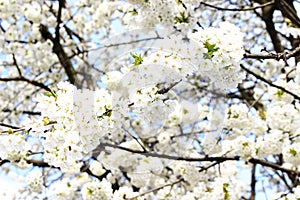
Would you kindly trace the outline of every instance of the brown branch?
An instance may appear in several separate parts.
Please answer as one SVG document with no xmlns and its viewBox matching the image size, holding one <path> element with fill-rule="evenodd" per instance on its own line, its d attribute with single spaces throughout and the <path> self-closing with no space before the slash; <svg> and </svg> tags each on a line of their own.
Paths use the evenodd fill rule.
<svg viewBox="0 0 300 200">
<path fill-rule="evenodd" d="M 277 59 L 276 54 L 254 54 L 246 53 L 242 56 L 247 59 L 249 58 L 252 59 Z"/>
<path fill-rule="evenodd" d="M 0 166 L 1 166 L 6 163 L 9 163 L 11 161 L 7 160 L 2 160 L 0 157 Z"/>
<path fill-rule="evenodd" d="M 214 167 L 215 165 L 219 165 L 221 163 L 226 161 L 217 161 L 219 162 L 215 162 L 205 167 L 201 167 L 201 169 L 197 172 L 201 173 L 200 172 L 206 171 L 210 168 Z"/>
<path fill-rule="evenodd" d="M 145 195 L 159 190 L 165 187 L 171 186 L 172 187 L 174 185 L 179 183 L 183 181 L 183 178 L 181 178 L 179 179 L 174 181 L 174 182 L 163 185 L 152 189 L 142 193 L 134 197 L 130 198 L 125 198 L 128 200 L 133 200 L 137 198 Z"/>
<path fill-rule="evenodd" d="M 34 80 L 29 80 L 31 79 L 26 78 L 23 76 L 20 68 L 18 64 L 16 59 L 15 54 L 12 54 L 13 60 L 13 65 L 15 65 L 17 69 L 19 76 L 20 77 L 6 78 L 0 78 L 0 81 L 6 81 L 4 82 L 13 81 L 23 81 L 35 86 L 36 86 L 45 90 L 51 92 L 51 89 L 42 83 L 38 82 Z M 1 111 L 7 112 L 7 110 L 3 110 Z"/>
<path fill-rule="evenodd" d="M 158 35 L 154 37 L 150 37 L 139 39 L 126 42 L 121 42 L 113 44 L 109 44 L 102 46 L 90 49 L 90 51 L 94 51 L 98 50 L 103 49 L 114 47 L 116 47 L 124 45 L 133 44 L 146 41 L 156 40 L 160 39 L 164 39 L 164 38 Z"/>
<path fill-rule="evenodd" d="M 43 161 L 39 160 L 30 159 L 25 161 L 29 164 L 32 164 L 33 166 L 42 167 L 47 167 L 56 168 L 58 167 L 51 166 L 47 163 Z M 6 159 L 2 160 L 0 157 L 0 166 L 1 166 L 6 163 L 10 163 L 11 161 Z"/>
<path fill-rule="evenodd" d="M 243 65 L 242 64 L 240 65 L 242 69 L 243 69 L 248 73 L 252 75 L 258 79 L 266 83 L 271 86 L 281 90 L 294 97 L 295 99 L 300 100 L 300 97 L 297 95 L 286 89 L 281 86 L 276 85 L 270 81 L 269 81 L 257 74 L 253 72 L 247 68 Z"/>
<path fill-rule="evenodd" d="M 119 146 L 114 144 L 105 143 L 101 143 L 95 150 L 100 149 L 104 150 L 105 147 L 111 147 L 117 149 L 123 150 L 128 152 L 143 155 L 149 157 L 155 157 L 164 159 L 177 160 L 192 162 L 201 162 L 205 161 L 212 162 L 216 162 L 218 163 L 226 161 L 233 161 L 231 160 L 239 161 L 241 160 L 239 156 L 229 157 L 213 157 L 193 158 L 189 157 L 173 156 L 164 154 L 160 154 L 151 152 L 147 152 L 138 150 L 131 149 L 126 147 Z M 278 164 L 263 160 L 254 158 L 250 158 L 247 162 L 254 164 L 259 164 L 263 166 L 269 167 L 275 170 L 278 170 L 294 176 L 299 176 L 300 172 L 298 171 L 287 169 L 279 165 Z"/>
<path fill-rule="evenodd" d="M 293 188 L 292 188 L 288 182 L 288 181 L 285 176 L 285 174 L 281 172 L 280 174 L 280 171 L 275 171 L 274 173 L 281 179 L 286 187 L 286 189 L 287 187 L 289 191 L 292 191 Z"/>
<path fill-rule="evenodd" d="M 283 16 L 291 21 L 293 25 L 297 27 L 298 28 L 300 28 L 300 20 L 298 16 L 297 17 L 297 12 L 293 5 L 293 0 L 275 0 L 275 4 L 276 6 L 281 12 Z"/>
<path fill-rule="evenodd" d="M 300 44 L 300 38 L 296 37 L 298 38 L 295 38 L 291 35 L 290 34 L 289 40 L 291 44 L 291 45 L 294 49 L 299 48 Z M 300 62 L 300 55 L 298 52 L 296 55 L 295 53 L 296 64 Z"/>
<path fill-rule="evenodd" d="M 60 40 L 60 25 L 62 21 L 61 22 L 62 9 L 64 4 L 64 0 L 58 0 L 59 2 L 58 12 L 57 17 L 57 24 L 55 30 L 55 40 L 58 44 Z"/>
<path fill-rule="evenodd" d="M 71 29 L 66 25 L 64 24 L 63 26 L 65 29 L 67 33 L 70 37 L 71 39 L 73 35 L 74 36 L 82 43 L 84 42 L 84 39 L 78 34 Z"/>
<path fill-rule="evenodd" d="M 159 94 L 164 94 L 168 92 L 179 83 L 183 80 L 180 80 L 169 84 L 168 86 L 161 89 L 156 92 Z"/>
<path fill-rule="evenodd" d="M 269 162 L 264 160 L 253 158 L 251 158 L 248 162 L 252 163 L 253 164 L 259 164 L 263 166 L 269 167 L 275 170 L 277 170 L 287 173 L 287 174 L 296 176 L 297 175 L 299 176 L 300 175 L 300 171 L 298 171 L 287 169 L 277 164 Z"/>
<path fill-rule="evenodd" d="M 253 164 L 252 168 L 251 177 L 251 193 L 250 200 L 255 200 L 256 192 L 256 188 L 255 190 L 256 184 L 256 178 L 255 174 L 256 168 L 256 164 Z"/>
<path fill-rule="evenodd" d="M 256 110 L 261 111 L 263 110 L 264 106 L 262 103 L 257 101 L 254 97 L 254 87 L 250 87 L 246 88 L 242 85 L 244 84 L 239 83 L 237 88 L 239 93 L 240 93 L 241 100 L 248 103 L 249 105 L 250 106 L 255 108 Z"/>
<path fill-rule="evenodd" d="M 285 52 L 281 53 L 275 53 L 277 54 L 272 53 L 266 54 L 256 54 L 246 53 L 242 56 L 245 58 L 258 59 L 274 59 L 278 61 L 281 60 L 287 61 L 286 60 L 293 57 L 298 56 L 300 55 L 300 46 L 297 46 L 297 47 L 290 51 Z"/>
<path fill-rule="evenodd" d="M 266 25 L 266 29 L 269 34 L 270 37 L 273 44 L 274 48 L 277 53 L 280 53 L 284 51 L 284 49 L 282 45 L 281 44 L 281 40 L 280 40 L 273 21 L 273 15 L 275 8 L 275 6 L 274 5 L 270 5 L 262 8 L 262 18 Z"/>
<path fill-rule="evenodd" d="M 67 75 L 71 84 L 73 84 L 80 88 L 79 82 L 76 71 L 74 69 L 70 59 L 68 57 L 61 44 L 55 40 L 49 31 L 47 26 L 40 24 L 40 31 L 42 36 L 45 40 L 49 39 L 53 44 L 53 51 L 57 56 Z"/>
<path fill-rule="evenodd" d="M 42 83 L 38 82 L 37 81 L 28 79 L 24 77 L 14 77 L 10 78 L 0 78 L 0 81 L 6 82 L 13 81 L 23 81 L 35 86 L 36 86 L 45 90 L 51 92 L 51 89 Z"/>
<path fill-rule="evenodd" d="M 223 11 L 248 11 L 255 10 L 261 8 L 263 8 L 267 6 L 273 5 L 275 1 L 270 1 L 272 2 L 268 2 L 257 6 L 246 8 L 225 8 L 216 6 L 205 2 L 201 2 L 199 6 L 195 8 L 195 10 L 199 9 L 201 5 L 202 5 L 212 8 Z"/>
<path fill-rule="evenodd" d="M 19 76 L 22 77 L 21 69 L 20 68 L 15 57 L 15 54 L 12 54 L 13 58 L 13 64 L 16 66 Z"/>
<path fill-rule="evenodd" d="M 13 112 L 18 112 L 23 114 L 34 115 L 41 115 L 41 112 L 30 111 L 26 110 L 22 110 L 12 109 L 5 108 L 1 110 L 3 111 L 1 112 L 7 112 L 5 113 L 10 112 L 8 113 Z"/>
<path fill-rule="evenodd" d="M 28 165 L 29 164 L 33 164 L 33 166 L 42 167 L 47 167 L 56 168 L 58 167 L 51 166 L 47 163 L 43 161 L 39 160 L 36 160 L 31 159 L 27 160 Z"/>
<path fill-rule="evenodd" d="M 276 5 L 277 7 L 281 12 L 284 17 L 284 18 L 289 20 L 292 26 L 299 28 L 300 28 L 300 20 L 298 16 L 297 17 L 297 12 L 293 4 L 293 0 L 282 1 L 276 0 Z M 300 41 L 299 37 L 294 38 L 291 34 L 290 36 L 286 39 L 290 41 L 292 48 L 296 48 L 299 47 Z M 299 54 L 295 56 L 296 60 L 296 64 L 300 62 L 300 56 Z M 290 25 L 288 22 L 287 23 L 287 25 Z"/>
<path fill-rule="evenodd" d="M 1 126 L 13 129 L 25 129 L 20 127 L 19 127 L 8 124 L 1 122 L 0 121 L 0 126 Z"/>
<path fill-rule="evenodd" d="M 129 152 L 146 156 L 147 157 L 155 157 L 165 159 L 182 161 L 197 162 L 207 161 L 211 162 L 214 161 L 221 162 L 229 160 L 239 160 L 239 158 L 238 156 L 232 157 L 209 157 L 197 158 L 187 157 L 175 156 L 163 154 L 156 153 L 131 149 L 129 148 L 113 144 L 106 143 L 102 143 L 96 148 L 111 147 L 116 149 L 120 149 Z"/>
<path fill-rule="evenodd" d="M 30 41 L 18 40 L 3 40 L 7 43 L 13 43 L 28 44 L 36 44 L 37 42 L 37 40 Z"/>
<path fill-rule="evenodd" d="M 4 34 L 6 31 L 2 25 L 0 20 L 0 29 Z"/>
</svg>

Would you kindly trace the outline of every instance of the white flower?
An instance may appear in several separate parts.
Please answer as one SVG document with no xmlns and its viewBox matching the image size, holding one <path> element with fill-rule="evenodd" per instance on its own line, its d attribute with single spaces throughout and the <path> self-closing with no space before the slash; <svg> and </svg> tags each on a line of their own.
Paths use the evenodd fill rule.
<svg viewBox="0 0 300 200">
<path fill-rule="evenodd" d="M 51 189 L 49 195 L 50 199 L 56 199 L 63 200 L 76 199 L 75 190 L 77 189 L 76 182 L 70 180 L 66 178 L 65 178 L 54 183 L 50 188 Z"/>
<path fill-rule="evenodd" d="M 289 27 L 286 29 L 288 33 L 292 35 L 294 38 L 298 38 L 300 36 L 300 32 L 299 28 Z"/>
<path fill-rule="evenodd" d="M 300 123 L 300 119 L 299 110 L 295 108 L 295 106 L 291 104 L 288 104 L 284 102 L 277 102 L 270 104 L 267 108 L 266 117 L 266 121 L 268 124 L 270 128 L 275 129 L 281 130 L 287 132 L 291 132 L 292 134 L 297 131 L 298 127 L 299 128 L 298 124 Z"/>
<path fill-rule="evenodd" d="M 279 130 L 273 129 L 274 130 L 270 130 L 270 132 L 262 136 L 259 136 L 257 139 L 256 144 L 255 144 L 258 157 L 265 157 L 269 155 L 280 154 L 282 151 L 282 146 L 289 141 L 288 136 L 287 134 L 283 134 L 283 132 Z"/>
<path fill-rule="evenodd" d="M 193 123 L 199 120 L 201 120 L 207 116 L 208 112 L 208 108 L 204 106 L 203 107 L 200 103 L 196 104 L 185 100 L 181 102 L 182 119 L 183 122 L 188 123 Z"/>
<path fill-rule="evenodd" d="M 98 199 L 107 200 L 111 200 L 112 198 L 112 192 L 111 184 L 105 179 L 104 178 L 101 182 L 95 181 L 89 182 L 83 185 L 83 187 L 81 191 L 82 197 L 85 200 L 91 200 Z"/>
<path fill-rule="evenodd" d="M 17 164 L 20 162 L 22 163 L 19 164 L 23 165 L 27 162 L 23 163 L 22 162 L 24 161 L 26 160 L 28 151 L 31 149 L 31 144 L 26 141 L 25 136 L 17 133 L 12 133 L 14 134 L 2 135 L 1 134 L 0 141 L 0 155 L 1 159 L 7 159 L 13 161 Z"/>
<path fill-rule="evenodd" d="M 169 136 L 172 134 L 166 131 L 161 133 L 160 133 L 157 138 L 160 144 L 168 144 L 169 140 L 170 142 L 171 137 Z"/>
<path fill-rule="evenodd" d="M 90 166 L 90 169 L 93 174 L 97 176 L 99 176 L 105 173 L 105 169 L 103 168 L 101 163 L 97 161 L 93 161 Z"/>
<path fill-rule="evenodd" d="M 296 167 L 300 165 L 300 143 L 294 143 L 290 145 L 286 145 L 283 149 L 282 152 L 284 161 L 288 163 L 290 163 Z"/>
<path fill-rule="evenodd" d="M 119 86 L 120 82 L 124 75 L 124 74 L 120 73 L 122 72 L 116 71 L 112 71 L 107 73 L 106 73 L 101 80 L 103 81 L 103 82 L 107 87 L 108 88 L 112 90 L 115 90 L 119 88 Z"/>
<path fill-rule="evenodd" d="M 39 23 L 41 19 L 41 9 L 39 5 L 33 3 L 31 4 L 25 4 L 23 7 L 24 14 L 27 19 L 34 22 L 35 23 Z"/>
<path fill-rule="evenodd" d="M 43 179 L 42 172 L 39 170 L 34 170 L 30 172 L 27 176 L 26 181 L 29 189 L 33 192 L 35 192 L 40 193 L 42 191 L 43 187 Z"/>
<path fill-rule="evenodd" d="M 163 170 L 163 166 L 164 167 L 162 162 L 161 159 L 153 157 L 142 157 L 139 161 L 139 163 L 137 167 L 136 166 L 136 171 L 145 173 L 146 172 L 151 173 L 149 172 L 156 173 L 161 173 L 161 171 Z"/>
<path fill-rule="evenodd" d="M 94 92 L 86 89 L 79 90 L 72 85 L 66 82 L 60 82 L 58 85 L 59 90 L 47 96 L 40 97 L 36 100 L 40 101 L 37 107 L 44 111 L 41 117 L 38 121 L 45 126 L 51 125 L 52 130 L 48 132 L 40 132 L 39 135 L 45 138 L 42 142 L 44 149 L 43 159 L 50 165 L 60 167 L 62 171 L 76 172 L 80 171 L 80 164 L 79 160 L 83 159 L 86 155 L 90 154 L 92 150 L 96 148 L 99 143 L 99 139 L 113 127 L 113 123 L 110 118 L 112 110 L 112 105 L 111 98 L 107 91 L 103 89 L 99 89 Z M 42 128 L 38 131 L 44 130 Z"/>
</svg>

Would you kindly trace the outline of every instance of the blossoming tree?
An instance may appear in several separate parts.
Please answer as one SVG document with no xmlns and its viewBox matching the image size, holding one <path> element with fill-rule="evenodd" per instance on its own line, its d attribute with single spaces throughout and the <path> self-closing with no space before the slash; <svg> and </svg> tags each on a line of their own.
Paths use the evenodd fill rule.
<svg viewBox="0 0 300 200">
<path fill-rule="evenodd" d="M 25 184 L 11 197 L 5 196 L 5 190 L 2 198 L 29 199 L 178 199 L 198 200 L 217 199 L 223 200 L 240 199 L 300 199 L 299 177 L 300 157 L 300 46 L 300 22 L 295 8 L 296 0 L 203 1 L 189 0 L 130 0 L 126 1 L 104 0 L 99 1 L 81 0 L 72 1 L 66 0 L 47 1 L 43 0 L 0 0 L 0 43 L 1 53 L 0 78 L 1 98 L 0 121 L 0 161 L 1 171 L 9 175 L 11 171 L 23 172 L 14 178 Z"/>
</svg>

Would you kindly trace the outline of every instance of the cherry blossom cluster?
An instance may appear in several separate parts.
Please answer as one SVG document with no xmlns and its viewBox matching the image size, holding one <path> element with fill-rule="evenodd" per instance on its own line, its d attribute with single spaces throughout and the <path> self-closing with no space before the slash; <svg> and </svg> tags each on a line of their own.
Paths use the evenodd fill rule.
<svg viewBox="0 0 300 200">
<path fill-rule="evenodd" d="M 131 0 L 128 2 L 134 5 L 134 8 L 126 15 L 132 15 L 135 17 L 129 16 L 127 18 L 127 22 L 130 26 L 149 27 L 154 27 L 160 24 L 166 27 L 170 27 L 175 26 L 179 29 L 184 32 L 188 31 L 190 26 L 196 23 L 194 16 L 194 10 L 193 10 L 195 2 L 183 1 L 175 1 L 169 0 L 165 1 L 161 0 L 145 1 L 141 1 Z M 149 16 L 153 16 L 150 19 Z M 144 22 L 147 21 L 147 23 Z"/>
<path fill-rule="evenodd" d="M 28 164 L 27 164 L 26 160 L 28 157 L 28 152 L 32 149 L 32 145 L 27 141 L 26 136 L 27 135 L 23 135 L 16 133 L 8 133 L 9 134 L 5 134 L 1 135 L 0 139 L 1 143 L 0 152 L 0 156 L 2 160 L 6 160 L 5 159 L 13 161 L 13 163 L 17 166 L 21 168 L 27 168 L 32 166 Z"/>
<path fill-rule="evenodd" d="M 157 41 L 150 47 L 154 48 L 154 52 L 148 56 L 144 57 L 140 72 L 148 75 L 145 80 L 154 78 L 158 81 L 166 79 L 170 81 L 178 80 L 186 77 L 192 74 L 197 74 L 204 78 L 213 85 L 214 89 L 224 91 L 224 90 L 236 87 L 239 82 L 241 82 L 245 75 L 244 73 L 240 72 L 239 64 L 244 54 L 243 45 L 243 35 L 237 27 L 232 24 L 225 22 L 219 24 L 219 28 L 213 27 L 200 29 L 193 33 L 188 34 L 187 38 L 183 35 L 166 34 L 163 39 Z M 162 73 L 153 74 L 155 69 L 162 70 Z M 161 77 L 162 75 L 168 73 L 168 77 Z M 147 64 L 147 68 L 143 66 Z"/>
<path fill-rule="evenodd" d="M 58 91 L 50 93 L 47 95 L 41 96 L 37 108 L 43 111 L 41 117 L 37 122 L 38 126 L 32 127 L 33 134 L 37 137 L 42 137 L 43 153 L 43 159 L 51 165 L 55 166 L 67 171 L 79 171 L 81 165 L 78 161 L 89 155 L 94 148 L 99 144 L 99 139 L 105 135 L 113 125 L 113 123 L 109 117 L 112 104 L 110 95 L 103 89 L 99 89 L 94 92 L 87 90 L 79 90 L 74 86 L 66 82 L 61 82 L 58 86 Z M 44 125 L 43 132 L 41 132 L 39 127 L 43 127 Z"/>
</svg>

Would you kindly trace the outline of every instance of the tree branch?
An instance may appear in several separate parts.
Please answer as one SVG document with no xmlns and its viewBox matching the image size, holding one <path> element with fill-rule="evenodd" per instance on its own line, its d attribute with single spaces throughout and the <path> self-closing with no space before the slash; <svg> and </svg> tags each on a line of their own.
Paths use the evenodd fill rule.
<svg viewBox="0 0 300 200">
<path fill-rule="evenodd" d="M 101 143 L 95 150 L 99 148 L 103 150 L 104 150 L 105 147 L 111 147 L 117 149 L 123 150 L 128 152 L 143 155 L 149 157 L 156 157 L 158 158 L 182 161 L 195 162 L 202 162 L 206 161 L 211 162 L 216 162 L 233 161 L 231 160 L 239 161 L 241 160 L 239 156 L 229 157 L 213 157 L 193 158 L 189 157 L 173 156 L 164 154 L 160 154 L 151 152 L 148 152 L 137 150 L 132 149 L 113 144 L 105 143 Z M 278 164 L 259 159 L 254 158 L 250 158 L 247 162 L 254 164 L 259 164 L 263 166 L 269 167 L 275 170 L 279 170 L 293 176 L 298 176 L 300 175 L 299 171 L 292 170 L 284 168 L 279 165 Z"/>
<path fill-rule="evenodd" d="M 19 127 L 8 124 L 1 122 L 0 121 L 0 126 L 1 126 L 13 129 L 23 129 L 24 131 L 24 128 Z"/>
<path fill-rule="evenodd" d="M 47 26 L 40 24 L 40 31 L 42 36 L 45 40 L 49 39 L 53 44 L 53 51 L 57 56 L 67 75 L 70 82 L 70 83 L 75 85 L 79 88 L 81 88 L 79 82 L 76 71 L 75 70 L 72 65 L 71 61 L 68 57 L 63 48 L 61 44 L 55 40 L 49 31 Z"/>
<path fill-rule="evenodd" d="M 179 183 L 183 181 L 183 178 L 179 178 L 181 179 L 176 180 L 173 182 L 157 187 L 142 193 L 134 197 L 130 198 L 125 198 L 128 200 L 133 200 L 137 198 L 145 195 L 159 190 L 165 187 L 172 186 Z"/>
<path fill-rule="evenodd" d="M 179 83 L 183 80 L 180 80 L 172 83 L 171 83 L 167 86 L 163 88 L 158 90 L 157 93 L 160 94 L 164 94 L 168 92 Z"/>
<path fill-rule="evenodd" d="M 291 21 L 293 25 L 297 27 L 298 28 L 300 28 L 300 20 L 297 14 L 296 10 L 293 5 L 293 0 L 275 0 L 275 4 L 276 6 L 281 12 L 283 16 Z"/>
<path fill-rule="evenodd" d="M 300 174 L 300 172 L 298 171 L 288 169 L 284 168 L 277 164 L 273 163 L 267 161 L 254 158 L 252 158 L 247 161 L 253 164 L 259 164 L 263 166 L 269 167 L 275 170 L 278 170 L 286 173 L 290 175 L 297 176 L 295 175 L 299 176 Z"/>
<path fill-rule="evenodd" d="M 34 115 L 41 115 L 41 112 L 39 112 L 24 110 L 10 109 L 5 108 L 6 109 L 2 109 L 2 112 L 19 112 L 23 114 Z"/>
<path fill-rule="evenodd" d="M 28 159 L 30 160 L 26 160 L 28 164 L 32 164 L 33 166 L 40 167 L 47 167 L 56 168 L 58 167 L 51 166 L 47 163 L 43 161 L 39 160 L 38 160 Z M 0 157 L 0 166 L 4 165 L 3 164 L 11 162 L 11 161 L 6 159 L 2 160 Z"/>
<path fill-rule="evenodd" d="M 256 164 L 253 164 L 252 168 L 251 177 L 251 193 L 250 200 L 255 200 L 256 192 L 256 188 L 255 190 L 256 184 L 256 178 L 255 174 L 256 168 Z"/>
<path fill-rule="evenodd" d="M 295 99 L 300 100 L 300 97 L 297 95 L 293 93 L 288 90 L 287 90 L 281 86 L 276 85 L 270 81 L 269 81 L 257 74 L 248 69 L 243 65 L 242 64 L 240 65 L 242 69 L 243 69 L 248 73 L 252 75 L 258 79 L 266 83 L 271 86 L 279 89 L 294 97 Z"/>
<path fill-rule="evenodd" d="M 274 48 L 277 53 L 280 53 L 284 51 L 284 49 L 282 45 L 281 46 L 281 41 L 278 36 L 278 34 L 275 28 L 275 26 L 273 20 L 273 15 L 275 7 L 274 5 L 270 5 L 262 8 L 262 18 L 266 25 L 267 32 L 268 32 L 273 44 Z"/>
<path fill-rule="evenodd" d="M 42 83 L 38 82 L 37 81 L 28 79 L 24 77 L 14 77 L 10 78 L 0 78 L 0 81 L 6 82 L 13 81 L 23 81 L 35 86 L 36 86 L 45 90 L 51 92 L 51 89 Z"/>
<path fill-rule="evenodd" d="M 274 59 L 278 61 L 280 60 L 284 60 L 285 61 L 290 58 L 300 55 L 300 46 L 297 46 L 297 47 L 290 51 L 285 52 L 281 53 L 275 53 L 277 54 L 272 53 L 266 54 L 254 54 L 246 53 L 242 56 L 245 58 L 258 59 Z"/>
<path fill-rule="evenodd" d="M 60 40 L 60 25 L 62 21 L 61 20 L 62 9 L 64 4 L 64 0 L 58 0 L 59 2 L 58 12 L 57 17 L 57 24 L 55 30 L 55 40 L 58 44 Z"/>
<path fill-rule="evenodd" d="M 249 11 L 254 10 L 268 6 L 273 5 L 275 1 L 270 1 L 272 2 L 268 2 L 257 6 L 246 8 L 225 8 L 216 6 L 205 2 L 201 2 L 199 6 L 195 8 L 195 10 L 199 9 L 201 5 L 202 5 L 212 8 L 223 11 Z"/>
<path fill-rule="evenodd" d="M 210 161 L 210 162 L 214 161 L 221 162 L 229 160 L 239 160 L 239 158 L 238 156 L 232 157 L 211 157 L 195 158 L 189 157 L 173 156 L 164 154 L 160 154 L 151 152 L 136 150 L 128 148 L 113 144 L 105 143 L 100 143 L 100 145 L 96 148 L 110 147 L 123 150 L 129 152 L 146 156 L 147 157 L 155 157 L 164 159 L 168 159 L 173 160 L 195 162 Z"/>
</svg>

